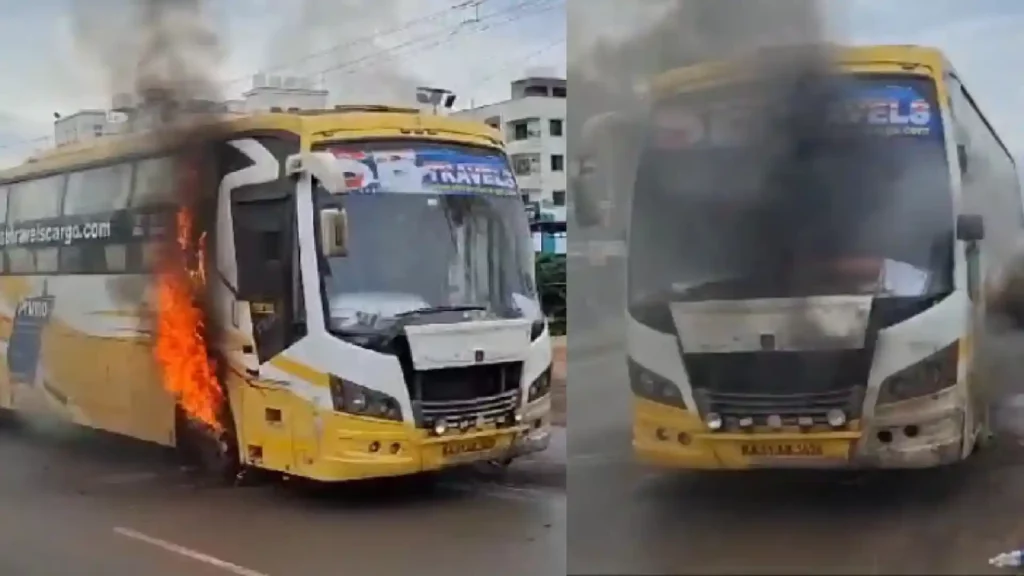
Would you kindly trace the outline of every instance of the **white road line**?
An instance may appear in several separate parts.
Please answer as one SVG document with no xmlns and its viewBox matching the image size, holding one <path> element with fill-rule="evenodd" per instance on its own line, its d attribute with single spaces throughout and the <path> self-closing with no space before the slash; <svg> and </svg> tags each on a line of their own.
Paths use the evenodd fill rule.
<svg viewBox="0 0 1024 576">
<path fill-rule="evenodd" d="M 268 576 L 268 575 L 203 553 L 162 539 L 156 538 L 128 528 L 116 527 L 112 530 L 117 534 L 132 539 L 143 542 L 162 549 L 223 570 L 238 576 Z"/>
</svg>

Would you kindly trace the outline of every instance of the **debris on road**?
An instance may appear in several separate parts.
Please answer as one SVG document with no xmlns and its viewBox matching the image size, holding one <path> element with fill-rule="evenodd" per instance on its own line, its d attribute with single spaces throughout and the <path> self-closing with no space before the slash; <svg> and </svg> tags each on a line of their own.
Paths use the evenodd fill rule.
<svg viewBox="0 0 1024 576">
<path fill-rule="evenodd" d="M 1015 551 L 1002 553 L 990 559 L 989 564 L 994 567 L 1000 568 L 1017 567 L 1024 565 L 1024 550 L 1013 550 Z"/>
</svg>

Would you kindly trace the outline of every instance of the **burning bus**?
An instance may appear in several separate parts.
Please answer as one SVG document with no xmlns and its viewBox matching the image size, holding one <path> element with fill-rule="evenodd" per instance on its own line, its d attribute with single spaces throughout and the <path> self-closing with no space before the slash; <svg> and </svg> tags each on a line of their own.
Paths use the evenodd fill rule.
<svg viewBox="0 0 1024 576">
<path fill-rule="evenodd" d="M 3 261 L 0 279 L 5 369 L 0 371 L 0 411 L 53 413 L 73 423 L 182 449 L 229 477 L 248 467 L 324 481 L 407 475 L 475 461 L 504 461 L 547 448 L 549 430 L 551 349 L 547 324 L 539 306 L 527 216 L 498 134 L 486 126 L 401 108 L 350 105 L 332 110 L 260 114 L 211 120 L 199 142 L 140 134 L 106 138 L 84 146 L 63 147 L 0 174 Z"/>
<path fill-rule="evenodd" d="M 634 396 L 633 445 L 640 459 L 662 466 L 699 469 L 803 467 L 928 467 L 965 460 L 988 436 L 990 391 L 972 349 L 986 311 L 985 280 L 1010 257 L 1024 227 L 1024 213 L 1014 161 L 949 62 L 938 50 L 910 46 L 835 47 L 817 78 L 728 63 L 706 63 L 666 73 L 653 82 L 650 110 L 631 119 L 646 134 L 626 193 L 631 197 L 628 255 L 628 374 Z"/>
</svg>

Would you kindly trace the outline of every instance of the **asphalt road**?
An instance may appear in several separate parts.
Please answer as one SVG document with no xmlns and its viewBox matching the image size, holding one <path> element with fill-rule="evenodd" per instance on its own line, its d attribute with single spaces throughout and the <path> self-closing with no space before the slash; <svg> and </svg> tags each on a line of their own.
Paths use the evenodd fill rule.
<svg viewBox="0 0 1024 576">
<path fill-rule="evenodd" d="M 446 476 L 429 490 L 414 482 L 379 482 L 342 488 L 313 490 L 278 484 L 232 488 L 204 486 L 180 471 L 162 452 L 121 440 L 50 430 L 30 433 L 1 430 L 0 435 L 0 574 L 7 576 L 319 576 L 326 574 L 514 575 L 527 574 L 548 575 L 565 574 L 566 504 L 564 486 L 564 437 L 544 459 L 512 468 L 505 476 L 469 470 Z"/>
<path fill-rule="evenodd" d="M 631 462 L 628 414 L 629 398 L 622 351 L 575 353 L 571 336 L 569 346 L 569 502 L 568 565 L 570 574 L 798 573 L 811 574 L 981 574 L 993 572 L 986 561 L 995 554 L 1024 546 L 1024 401 L 1024 371 L 1020 370 L 1024 344 L 1017 340 L 1001 347 L 1000 435 L 995 446 L 963 466 L 917 473 L 755 473 L 711 475 L 644 469 Z"/>
</svg>

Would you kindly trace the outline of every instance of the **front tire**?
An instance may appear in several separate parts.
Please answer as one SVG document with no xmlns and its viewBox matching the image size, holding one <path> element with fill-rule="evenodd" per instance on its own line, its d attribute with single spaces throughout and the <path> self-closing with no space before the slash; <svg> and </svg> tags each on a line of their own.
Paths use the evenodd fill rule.
<svg viewBox="0 0 1024 576">
<path fill-rule="evenodd" d="M 237 441 L 233 432 L 230 428 L 218 433 L 205 424 L 188 417 L 181 408 L 177 407 L 176 412 L 177 446 L 180 458 L 185 466 L 197 470 L 202 477 L 223 485 L 235 485 L 239 480 L 243 468 L 239 459 Z"/>
</svg>

